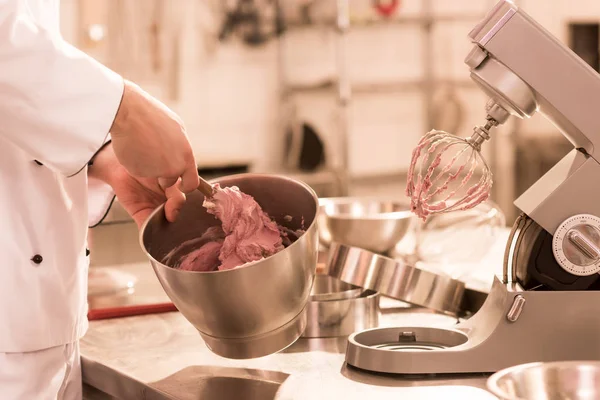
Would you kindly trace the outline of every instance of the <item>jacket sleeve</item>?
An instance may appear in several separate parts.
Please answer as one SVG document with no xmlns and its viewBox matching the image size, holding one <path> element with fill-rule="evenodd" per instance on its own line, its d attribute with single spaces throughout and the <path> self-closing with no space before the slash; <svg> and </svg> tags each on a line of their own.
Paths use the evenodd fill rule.
<svg viewBox="0 0 600 400">
<path fill-rule="evenodd" d="M 111 208 L 116 198 L 114 191 L 110 185 L 100 180 L 88 175 L 88 227 L 93 228 L 99 225 L 104 220 Z M 101 148 L 108 144 L 111 140 L 110 133 Z"/>
<path fill-rule="evenodd" d="M 0 137 L 13 143 L 48 167 L 69 177 L 83 170 L 88 162 L 105 141 L 119 107 L 124 87 L 123 79 L 119 75 L 64 41 L 59 32 L 50 31 L 35 23 L 28 10 L 18 6 L 19 1 L 5 0 L 0 2 Z"/>
<path fill-rule="evenodd" d="M 111 187 L 105 183 L 99 180 L 90 177 L 88 183 L 88 227 L 93 228 L 99 225 L 107 215 L 116 197 Z"/>
</svg>

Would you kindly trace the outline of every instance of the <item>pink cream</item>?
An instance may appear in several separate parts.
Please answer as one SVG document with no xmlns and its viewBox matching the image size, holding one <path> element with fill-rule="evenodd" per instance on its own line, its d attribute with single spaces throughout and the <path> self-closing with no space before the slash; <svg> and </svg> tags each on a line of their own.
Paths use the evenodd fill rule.
<svg viewBox="0 0 600 400">
<path fill-rule="evenodd" d="M 241 265 L 271 256 L 284 248 L 280 232 L 276 223 L 266 214 L 252 197 L 242 192 L 236 187 L 219 188 L 218 183 L 215 187 L 215 193 L 213 197 L 205 200 L 204 205 L 209 212 L 222 222 L 222 228 L 225 233 L 225 239 L 219 257 L 221 264 L 217 269 L 222 270 L 232 269 Z"/>
<path fill-rule="evenodd" d="M 273 255 L 287 247 L 303 234 L 303 230 L 293 231 L 278 225 L 261 208 L 253 197 L 241 192 L 236 186 L 222 188 L 216 183 L 213 197 L 205 199 L 203 206 L 221 222 L 221 227 L 211 227 L 200 239 L 205 238 L 199 248 L 195 246 L 194 250 L 185 253 L 173 266 L 181 270 L 206 272 L 218 270 L 220 271 L 232 269 L 261 260 Z M 191 242 L 200 240 L 195 239 L 184 243 L 169 254 L 181 253 L 184 246 L 190 247 Z M 220 232 L 215 235 L 215 229 Z"/>
</svg>

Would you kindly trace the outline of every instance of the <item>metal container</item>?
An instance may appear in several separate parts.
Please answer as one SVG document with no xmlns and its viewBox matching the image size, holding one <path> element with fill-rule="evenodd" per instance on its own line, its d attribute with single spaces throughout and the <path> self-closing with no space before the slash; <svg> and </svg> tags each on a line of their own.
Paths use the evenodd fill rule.
<svg viewBox="0 0 600 400">
<path fill-rule="evenodd" d="M 307 320 L 307 325 L 302 337 L 310 338 L 345 337 L 357 331 L 372 328 L 378 325 L 379 319 L 379 294 L 374 291 L 362 289 L 325 275 L 317 275 L 306 310 Z"/>
<path fill-rule="evenodd" d="M 198 191 L 190 194 L 175 223 L 166 222 L 163 206 L 158 207 L 142 226 L 140 234 L 140 242 L 165 292 L 185 318 L 198 330 L 209 348 L 216 354 L 227 358 L 242 359 L 261 357 L 283 350 L 299 338 L 307 325 L 304 310 L 309 298 L 315 274 L 318 251 L 318 235 L 316 223 L 318 208 L 318 198 L 312 189 L 303 183 L 283 176 L 255 174 L 240 174 L 211 181 L 224 187 L 237 186 L 243 192 L 253 196 L 263 209 L 279 224 L 294 230 L 304 226 L 305 232 L 297 241 L 279 253 L 260 261 L 237 269 L 212 272 L 193 272 L 174 269 L 160 262 L 168 253 L 183 242 L 199 237 L 210 227 L 221 224 L 201 206 L 205 197 Z"/>
<path fill-rule="evenodd" d="M 591 400 L 600 398 L 600 361 L 562 361 L 560 362 L 537 362 L 519 365 L 499 371 L 491 376 L 486 383 L 489 391 L 502 400 Z"/>
<path fill-rule="evenodd" d="M 315 278 L 310 297 L 310 301 L 319 301 L 338 300 L 350 298 L 356 298 L 365 290 L 357 286 L 352 285 L 326 275 L 317 275 Z"/>
<path fill-rule="evenodd" d="M 453 315 L 459 314 L 464 300 L 465 288 L 464 282 L 417 268 L 402 262 L 359 248 L 333 242 L 329 250 L 329 257 L 325 270 L 327 274 L 349 284 L 376 291 L 386 296 L 414 305 Z"/>
<path fill-rule="evenodd" d="M 321 244 L 328 246 L 333 242 L 341 243 L 379 253 L 386 253 L 393 249 L 406 234 L 414 218 L 410 210 L 409 202 L 390 201 L 372 198 L 338 197 L 340 198 L 323 198 L 319 200 L 320 208 L 318 219 L 319 223 L 319 234 Z"/>
</svg>

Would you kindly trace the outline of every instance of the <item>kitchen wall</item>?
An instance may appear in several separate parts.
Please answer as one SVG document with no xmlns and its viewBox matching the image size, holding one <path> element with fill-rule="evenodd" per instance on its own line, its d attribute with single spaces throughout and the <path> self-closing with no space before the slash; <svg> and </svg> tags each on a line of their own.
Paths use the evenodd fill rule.
<svg viewBox="0 0 600 400">
<path fill-rule="evenodd" d="M 177 65 L 169 65 L 163 73 L 148 72 L 146 59 L 151 52 L 149 46 L 135 52 L 128 48 L 121 52 L 122 60 L 115 60 L 115 42 L 110 40 L 110 31 L 128 26 L 119 36 L 129 38 L 144 33 L 133 42 L 142 43 L 148 27 L 141 23 L 143 8 L 157 2 L 148 0 L 126 0 L 127 10 L 116 8 L 118 0 L 62 0 L 64 35 L 83 49 L 135 81 L 168 104 L 184 118 L 200 165 L 205 166 L 250 162 L 255 170 L 274 170 L 281 166 L 283 131 L 281 106 L 279 61 L 283 61 L 286 82 L 300 85 L 310 85 L 335 78 L 339 71 L 336 61 L 336 32 L 324 26 L 301 27 L 289 30 L 282 45 L 273 40 L 260 47 L 247 47 L 234 38 L 220 44 L 215 37 L 222 21 L 215 17 L 216 0 L 178 0 L 169 2 L 171 24 L 166 24 L 161 53 L 164 59 L 173 59 L 174 43 L 178 43 L 180 54 Z M 349 158 L 351 175 L 357 178 L 381 177 L 372 185 L 356 184 L 353 193 L 379 193 L 402 197 L 402 174 L 407 168 L 412 147 L 428 129 L 423 91 L 419 83 L 424 78 L 425 31 L 419 20 L 427 0 L 403 0 L 396 15 L 407 23 L 356 25 L 348 35 L 347 52 L 343 64 L 353 85 L 361 86 L 374 83 L 387 88 L 384 93 L 355 93 L 350 101 L 349 126 Z M 433 12 L 438 18 L 434 22 L 431 40 L 433 72 L 435 80 L 452 80 L 460 84 L 454 89 L 440 83 L 435 85 L 439 128 L 452 124 L 452 117 L 442 118 L 448 98 L 457 99 L 464 116 L 458 134 L 469 135 L 473 126 L 484 122 L 485 97 L 470 81 L 463 60 L 471 45 L 466 36 L 477 21 L 496 2 L 492 0 L 430 0 Z M 530 121 L 502 128 L 485 151 L 488 158 L 495 160 L 495 199 L 511 218 L 514 189 L 514 135 L 542 135 L 550 139 L 560 137 L 552 125 L 536 115 Z M 589 0 L 570 1 L 564 0 L 518 0 L 518 4 L 562 41 L 568 41 L 566 24 L 570 21 L 598 21 L 600 17 L 600 2 Z M 293 96 L 297 117 L 313 124 L 325 142 L 330 160 L 338 160 L 340 153 L 336 139 L 339 129 L 335 91 L 323 90 Z M 351 19 L 358 21 L 374 16 L 370 0 L 350 0 Z M 320 0 L 317 17 L 334 16 L 335 0 Z M 104 38 L 94 41 L 87 35 L 93 25 L 106 28 Z M 286 12 L 292 13 L 299 1 L 285 0 Z"/>
<path fill-rule="evenodd" d="M 183 116 L 200 163 L 209 165 L 232 161 L 251 162 L 259 169 L 276 166 L 282 134 L 279 123 L 278 46 L 274 40 L 259 48 L 250 48 L 235 40 L 219 43 L 213 38 L 220 22 L 210 10 L 211 0 L 178 0 L 169 4 L 176 12 L 176 24 L 181 29 L 180 42 L 181 58 L 178 66 L 177 95 L 173 97 L 153 80 L 140 77 L 137 82 L 163 100 Z M 354 175 L 374 175 L 405 170 L 410 148 L 426 130 L 422 93 L 417 89 L 406 89 L 382 94 L 356 94 L 351 102 L 350 131 L 350 165 Z M 398 83 L 416 81 L 423 78 L 423 28 L 416 23 L 385 24 L 354 28 L 348 36 L 348 53 L 345 62 L 352 83 Z M 468 72 L 462 61 L 470 46 L 466 36 L 478 18 L 494 4 L 494 0 L 431 0 L 434 15 L 476 17 L 463 21 L 435 22 L 433 37 L 434 77 L 468 82 Z M 332 29 L 311 27 L 288 31 L 283 53 L 288 81 L 292 83 L 308 83 L 322 81 L 336 76 L 335 51 L 335 34 Z M 85 31 L 93 22 L 110 27 L 116 8 L 110 8 L 116 0 L 63 0 L 63 24 L 65 36 L 108 65 L 113 64 L 105 45 L 92 44 L 85 37 Z M 564 0 L 519 0 L 518 4 L 563 41 L 567 41 L 566 20 L 598 20 L 600 16 L 600 3 L 590 0 L 571 2 Z M 333 93 L 318 93 L 298 96 L 299 115 L 314 123 L 334 152 L 336 127 L 335 100 Z M 461 127 L 468 134 L 472 125 L 482 122 L 484 99 L 479 90 L 472 87 L 457 90 L 467 118 Z M 422 15 L 424 0 L 402 0 L 397 17 L 417 17 Z M 352 18 L 374 16 L 368 0 L 350 0 Z M 535 117 L 522 126 L 523 132 L 541 132 L 554 130 L 543 118 Z M 129 0 L 131 15 L 120 16 L 122 23 L 134 20 L 135 4 L 153 2 Z M 334 0 L 321 0 L 323 14 L 333 10 Z M 136 76 L 132 67 L 125 76 Z M 289 0 L 288 5 L 302 2 Z"/>
<path fill-rule="evenodd" d="M 233 39 L 223 44 L 214 42 L 213 36 L 219 22 L 208 8 L 209 1 L 178 0 L 180 21 L 182 58 L 179 65 L 178 94 L 175 99 L 150 79 L 138 78 L 137 82 L 167 103 L 184 117 L 200 163 L 209 165 L 221 162 L 251 161 L 257 169 L 277 166 L 282 145 L 279 112 L 278 46 L 274 40 L 259 48 L 250 48 Z M 350 169 L 354 175 L 375 175 L 406 170 L 411 147 L 426 130 L 422 91 L 415 87 L 381 94 L 356 94 L 352 99 L 350 111 Z M 414 22 L 402 24 L 386 24 L 355 28 L 348 34 L 348 48 L 345 63 L 352 84 L 387 83 L 410 83 L 423 78 L 423 27 Z M 462 61 L 469 48 L 466 34 L 491 3 L 487 0 L 471 1 L 432 1 L 435 14 L 459 16 L 465 14 L 472 17 L 465 22 L 436 22 L 433 33 L 434 73 L 437 78 L 468 81 L 468 75 Z M 335 51 L 336 34 L 331 28 L 308 28 L 290 29 L 283 47 L 285 70 L 289 83 L 309 83 L 334 78 L 337 74 Z M 335 137 L 337 129 L 335 95 L 331 92 L 298 96 L 298 114 L 314 124 L 331 150 L 331 157 L 337 157 Z M 111 25 L 102 20 L 114 18 L 109 0 L 80 0 L 85 10 L 84 21 L 72 21 L 77 12 L 65 13 L 64 26 L 81 24 L 83 29 L 93 23 Z M 482 120 L 484 100 L 477 89 L 464 89 L 457 92 L 467 115 L 463 128 L 470 132 L 470 126 Z M 65 30 L 87 51 L 108 64 L 114 63 L 106 46 L 85 40 L 73 28 Z M 422 16 L 422 0 L 403 0 L 397 15 L 405 18 Z M 368 0 L 350 1 L 352 18 L 375 16 Z M 322 0 L 334 6 L 322 7 L 323 13 L 335 11 L 335 1 Z M 122 21 L 134 21 L 133 14 L 120 17 Z M 71 0 L 63 7 L 74 8 L 78 2 Z M 137 78 L 132 68 L 126 76 Z"/>
</svg>

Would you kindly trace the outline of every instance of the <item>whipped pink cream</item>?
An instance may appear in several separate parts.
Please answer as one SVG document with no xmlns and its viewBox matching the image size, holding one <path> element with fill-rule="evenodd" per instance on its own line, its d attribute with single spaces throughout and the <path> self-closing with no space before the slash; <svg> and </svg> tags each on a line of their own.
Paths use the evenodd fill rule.
<svg viewBox="0 0 600 400">
<path fill-rule="evenodd" d="M 173 266 L 181 270 L 202 272 L 233 269 L 268 257 L 275 254 L 291 244 L 303 234 L 303 230 L 296 231 L 277 225 L 252 197 L 242 192 L 236 186 L 222 188 L 216 183 L 214 195 L 210 198 L 206 198 L 203 205 L 207 211 L 221 221 L 221 226 L 211 227 L 199 238 L 185 242 L 169 253 L 163 262 L 168 265 L 172 265 L 171 260 L 175 254 L 186 254 L 175 262 Z M 187 248 L 194 248 L 190 252 Z"/>
<path fill-rule="evenodd" d="M 242 192 L 236 187 L 220 188 L 218 183 L 215 187 L 215 193 L 212 198 L 205 199 L 204 204 L 208 212 L 212 214 L 222 222 L 222 228 L 225 234 L 224 242 L 219 257 L 220 263 L 219 270 L 231 269 L 249 262 L 256 261 L 271 256 L 284 248 L 277 224 L 266 214 L 252 197 Z"/>
<path fill-rule="evenodd" d="M 471 209 L 489 198 L 492 185 L 492 176 L 480 153 L 465 139 L 440 131 L 432 130 L 422 138 L 414 149 L 409 167 L 406 193 L 411 199 L 411 210 L 421 219 L 425 221 L 430 214 L 445 212 Z M 472 179 L 479 163 L 483 164 L 484 170 L 481 178 L 473 184 Z M 455 154 L 439 172 L 435 174 L 442 163 L 443 159 L 449 152 L 456 150 Z M 447 193 L 450 185 L 457 181 L 457 186 Z M 467 156 L 465 160 L 457 166 L 457 161 L 463 156 Z M 457 199 L 453 199 L 460 193 Z M 451 170 L 456 167 L 455 172 Z"/>
</svg>

